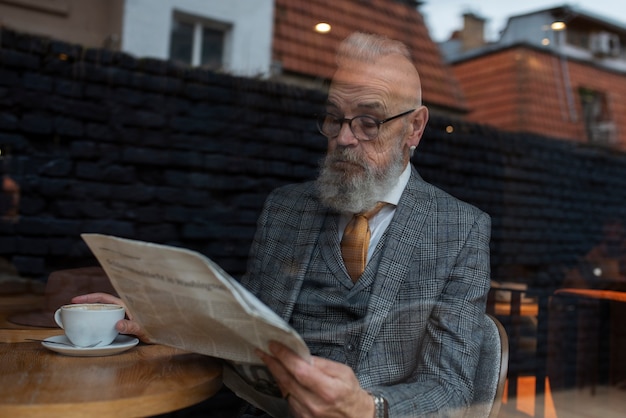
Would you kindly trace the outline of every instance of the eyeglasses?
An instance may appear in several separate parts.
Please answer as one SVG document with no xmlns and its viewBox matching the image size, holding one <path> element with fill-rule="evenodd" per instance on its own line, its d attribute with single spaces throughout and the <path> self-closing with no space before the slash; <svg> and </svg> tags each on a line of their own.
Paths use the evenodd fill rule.
<svg viewBox="0 0 626 418">
<path fill-rule="evenodd" d="M 317 115 L 317 126 L 320 133 L 329 138 L 333 138 L 338 135 L 344 123 L 348 124 L 353 135 L 360 141 L 371 141 L 378 137 L 380 126 L 390 121 L 412 113 L 416 109 L 412 109 L 397 115 L 381 120 L 365 115 L 356 116 L 350 119 L 346 118 L 341 118 L 329 113 L 324 113 Z"/>
</svg>

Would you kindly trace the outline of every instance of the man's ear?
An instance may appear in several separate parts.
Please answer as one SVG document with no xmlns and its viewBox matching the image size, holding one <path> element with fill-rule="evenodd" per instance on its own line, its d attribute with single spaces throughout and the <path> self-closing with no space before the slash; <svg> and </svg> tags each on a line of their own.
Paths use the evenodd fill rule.
<svg viewBox="0 0 626 418">
<path fill-rule="evenodd" d="M 420 106 L 415 112 L 412 116 L 411 125 L 409 132 L 409 135 L 407 139 L 407 144 L 410 148 L 413 147 L 417 147 L 420 141 L 425 129 L 426 125 L 428 121 L 429 115 L 428 109 L 424 106 Z"/>
</svg>

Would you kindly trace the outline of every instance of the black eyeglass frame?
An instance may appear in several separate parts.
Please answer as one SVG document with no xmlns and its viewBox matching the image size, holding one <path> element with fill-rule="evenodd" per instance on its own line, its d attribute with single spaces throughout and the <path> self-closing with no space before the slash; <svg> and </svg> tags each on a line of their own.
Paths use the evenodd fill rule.
<svg viewBox="0 0 626 418">
<path fill-rule="evenodd" d="M 385 123 L 409 114 L 418 109 L 414 108 L 393 116 L 380 120 L 368 115 L 358 115 L 352 118 L 339 118 L 332 114 L 327 112 L 321 113 L 316 115 L 316 120 L 318 131 L 323 135 L 329 138 L 336 137 L 340 132 L 344 123 L 348 123 L 350 130 L 357 140 L 362 141 L 371 141 L 376 139 L 380 131 L 380 127 Z M 354 120 L 361 118 L 367 118 L 373 121 L 377 127 L 377 132 L 375 137 L 369 138 L 359 138 L 354 131 L 352 124 Z M 334 118 L 335 122 L 339 122 L 339 129 L 335 135 L 330 135 L 324 132 L 320 123 L 321 119 L 327 116 Z"/>
</svg>

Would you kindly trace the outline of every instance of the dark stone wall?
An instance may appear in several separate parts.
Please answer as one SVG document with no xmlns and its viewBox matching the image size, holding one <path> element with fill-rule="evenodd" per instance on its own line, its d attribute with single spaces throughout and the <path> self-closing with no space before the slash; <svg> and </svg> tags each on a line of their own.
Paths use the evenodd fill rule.
<svg viewBox="0 0 626 418">
<path fill-rule="evenodd" d="M 134 58 L 122 53 L 90 49 L 3 30 L 0 39 L 0 146 L 4 151 L 4 169 L 21 187 L 20 217 L 14 222 L 0 221 L 0 255 L 15 265 L 23 276 L 43 278 L 52 270 L 96 263 L 78 235 L 83 232 L 99 232 L 186 247 L 208 255 L 234 276 L 241 274 L 263 200 L 275 186 L 314 178 L 327 141 L 316 131 L 312 116 L 325 99 L 324 93 L 260 80 L 233 77 L 202 70 L 179 68 L 168 62 Z M 550 286 L 560 280 L 560 272 L 588 250 L 598 238 L 598 232 L 604 219 L 624 216 L 626 169 L 624 155 L 553 139 L 505 133 L 487 127 L 433 116 L 413 161 L 426 179 L 490 213 L 493 219 L 492 259 L 494 279 L 528 282 L 533 285 Z M 447 126 L 454 126 L 454 133 L 446 133 Z"/>
<path fill-rule="evenodd" d="M 431 130 L 442 131 L 450 124 L 457 128 L 452 135 L 427 135 L 420 145 L 416 163 L 424 177 L 452 194 L 481 208 L 492 216 L 492 267 L 494 279 L 502 281 L 522 281 L 534 286 L 548 289 L 560 286 L 564 272 L 573 267 L 583 255 L 602 240 L 602 227 L 608 220 L 626 220 L 626 159 L 624 154 L 613 150 L 582 145 L 558 139 L 501 132 L 482 125 L 455 124 L 446 120 L 435 120 L 431 125 Z"/>
<path fill-rule="evenodd" d="M 325 151 L 325 140 L 316 131 L 311 115 L 325 97 L 320 92 L 299 90 L 277 84 L 176 67 L 167 62 L 135 59 L 127 55 L 101 50 L 85 50 L 75 46 L 3 30 L 1 38 L 0 61 L 0 145 L 5 152 L 4 169 L 21 187 L 20 217 L 16 222 L 0 222 L 0 256 L 9 259 L 24 276 L 45 277 L 51 270 L 95 263 L 79 236 L 80 232 L 98 232 L 186 247 L 207 254 L 235 276 L 242 273 L 258 215 L 268 191 L 279 185 L 315 177 L 319 158 Z"/>
</svg>

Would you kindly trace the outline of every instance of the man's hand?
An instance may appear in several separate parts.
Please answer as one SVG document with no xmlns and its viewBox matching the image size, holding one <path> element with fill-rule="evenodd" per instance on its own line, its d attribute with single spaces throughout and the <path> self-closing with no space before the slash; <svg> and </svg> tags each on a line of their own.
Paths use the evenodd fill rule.
<svg viewBox="0 0 626 418">
<path fill-rule="evenodd" d="M 271 342 L 269 346 L 271 354 L 256 351 L 260 358 L 268 367 L 280 388 L 283 395 L 288 401 L 292 414 L 297 417 L 341 417 L 368 418 L 374 416 L 374 404 L 373 399 L 360 385 L 352 369 L 346 365 L 319 357 L 312 357 L 310 364 L 287 347 L 277 342 Z"/>
<path fill-rule="evenodd" d="M 138 323 L 134 322 L 132 314 L 121 299 L 112 295 L 105 293 L 92 293 L 74 297 L 71 301 L 73 303 L 106 303 L 124 306 L 126 313 L 127 319 L 122 319 L 116 323 L 116 329 L 122 334 L 131 334 L 137 336 L 142 342 L 150 342 L 148 337 Z"/>
</svg>

